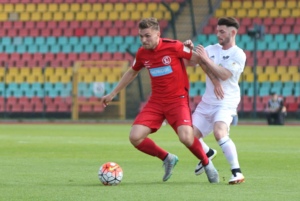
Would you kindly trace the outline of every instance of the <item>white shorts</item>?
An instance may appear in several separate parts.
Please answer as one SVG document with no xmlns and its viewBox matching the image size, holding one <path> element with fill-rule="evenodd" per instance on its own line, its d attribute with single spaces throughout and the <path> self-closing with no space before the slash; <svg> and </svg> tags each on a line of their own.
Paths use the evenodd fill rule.
<svg viewBox="0 0 300 201">
<path fill-rule="evenodd" d="M 192 116 L 193 125 L 202 133 L 203 137 L 207 136 L 209 134 L 213 131 L 214 123 L 218 121 L 221 121 L 227 124 L 228 129 L 228 133 L 229 133 L 230 125 L 233 119 L 232 115 L 236 115 L 236 107 L 230 107 L 215 105 L 210 105 L 203 102 L 200 102 L 197 106 L 197 107 Z"/>
</svg>

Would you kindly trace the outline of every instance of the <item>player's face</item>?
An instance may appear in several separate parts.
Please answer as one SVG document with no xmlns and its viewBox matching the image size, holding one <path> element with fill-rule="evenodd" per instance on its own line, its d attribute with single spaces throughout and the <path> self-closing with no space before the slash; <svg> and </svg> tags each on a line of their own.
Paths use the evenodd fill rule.
<svg viewBox="0 0 300 201">
<path fill-rule="evenodd" d="M 160 34 L 160 32 L 156 30 L 149 28 L 145 29 L 139 29 L 139 33 L 140 39 L 142 44 L 145 49 L 153 49 L 158 45 Z"/>
<path fill-rule="evenodd" d="M 231 43 L 232 33 L 230 28 L 224 25 L 218 25 L 217 28 L 217 35 L 218 41 L 220 45 L 225 46 Z"/>
</svg>

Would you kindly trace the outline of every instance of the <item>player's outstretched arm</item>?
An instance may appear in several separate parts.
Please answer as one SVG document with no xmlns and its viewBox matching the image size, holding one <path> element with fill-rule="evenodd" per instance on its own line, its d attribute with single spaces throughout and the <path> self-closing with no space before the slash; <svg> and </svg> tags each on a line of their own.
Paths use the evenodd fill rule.
<svg viewBox="0 0 300 201">
<path fill-rule="evenodd" d="M 117 86 L 112 90 L 112 92 L 104 96 L 100 99 L 100 101 L 103 105 L 105 107 L 110 103 L 117 94 L 131 82 L 132 82 L 137 75 L 138 73 L 138 71 L 136 71 L 131 68 L 129 68 L 127 72 L 123 75 Z"/>
</svg>

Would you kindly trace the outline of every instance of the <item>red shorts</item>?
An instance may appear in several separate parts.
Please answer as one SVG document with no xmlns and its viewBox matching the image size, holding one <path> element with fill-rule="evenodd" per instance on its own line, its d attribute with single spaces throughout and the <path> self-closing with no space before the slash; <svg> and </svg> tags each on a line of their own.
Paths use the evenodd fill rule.
<svg viewBox="0 0 300 201">
<path fill-rule="evenodd" d="M 191 113 L 189 106 L 189 98 L 186 96 L 182 96 L 177 99 L 171 101 L 167 103 L 163 103 L 157 100 L 152 100 L 150 99 L 136 118 L 133 124 L 134 125 L 138 124 L 147 126 L 153 131 L 151 132 L 156 132 L 161 126 L 165 118 L 175 131 L 177 134 L 177 128 L 182 125 L 187 125 L 192 126 L 192 122 Z"/>
</svg>

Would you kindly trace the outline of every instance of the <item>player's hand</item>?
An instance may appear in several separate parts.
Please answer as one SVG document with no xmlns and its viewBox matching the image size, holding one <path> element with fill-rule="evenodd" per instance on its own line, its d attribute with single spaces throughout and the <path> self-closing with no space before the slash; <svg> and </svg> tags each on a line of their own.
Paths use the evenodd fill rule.
<svg viewBox="0 0 300 201">
<path fill-rule="evenodd" d="M 113 96 L 109 94 L 107 95 L 106 95 L 100 98 L 100 102 L 104 107 L 108 106 L 111 101 L 112 101 L 113 97 Z"/>
<path fill-rule="evenodd" d="M 196 45 L 196 51 L 199 56 L 199 57 L 201 61 L 205 61 L 208 57 L 208 56 L 205 49 L 202 45 L 198 45 L 197 47 Z"/>
<path fill-rule="evenodd" d="M 222 87 L 220 83 L 221 82 L 215 82 L 214 85 L 214 92 L 218 100 L 222 100 L 224 97 L 224 92 Z"/>
<path fill-rule="evenodd" d="M 191 51 L 194 47 L 194 45 L 192 41 L 191 40 L 187 40 L 183 43 L 184 45 L 185 46 L 191 49 Z"/>
</svg>

